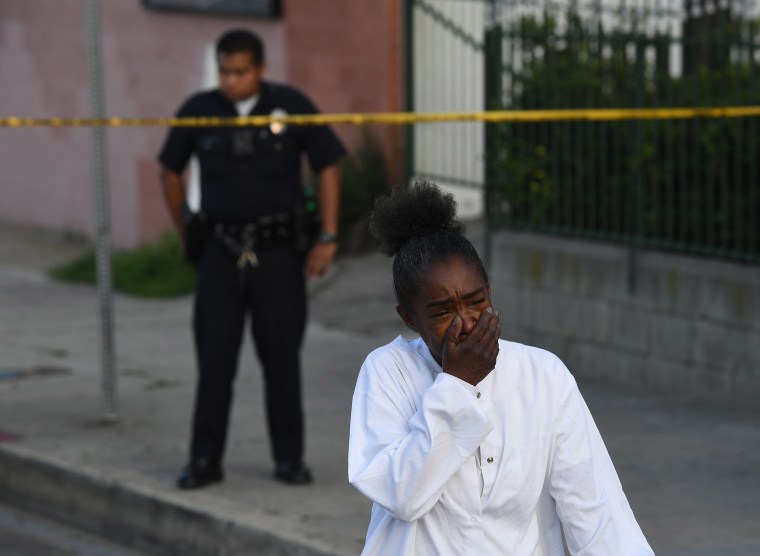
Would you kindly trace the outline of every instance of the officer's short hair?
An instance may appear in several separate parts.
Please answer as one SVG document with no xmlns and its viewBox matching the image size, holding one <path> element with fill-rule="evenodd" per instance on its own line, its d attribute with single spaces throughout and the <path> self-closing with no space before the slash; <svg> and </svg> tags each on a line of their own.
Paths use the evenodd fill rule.
<svg viewBox="0 0 760 556">
<path fill-rule="evenodd" d="M 247 52 L 251 54 L 255 65 L 260 66 L 264 61 L 264 48 L 261 39 L 253 33 L 244 29 L 235 29 L 227 32 L 218 39 L 216 46 L 216 50 L 217 56 L 222 53 L 227 54 L 242 52 Z"/>
</svg>

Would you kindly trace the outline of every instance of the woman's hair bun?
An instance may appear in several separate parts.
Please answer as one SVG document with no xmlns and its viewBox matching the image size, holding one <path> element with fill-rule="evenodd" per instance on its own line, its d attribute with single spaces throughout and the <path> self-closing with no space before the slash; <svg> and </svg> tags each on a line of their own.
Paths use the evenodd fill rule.
<svg viewBox="0 0 760 556">
<path fill-rule="evenodd" d="M 446 230 L 459 231 L 459 226 L 455 220 L 457 204 L 452 194 L 443 192 L 435 183 L 418 179 L 413 185 L 402 184 L 395 187 L 389 196 L 380 197 L 376 199 L 370 219 L 369 230 L 379 240 L 381 250 L 392 257 L 411 239 Z"/>
</svg>

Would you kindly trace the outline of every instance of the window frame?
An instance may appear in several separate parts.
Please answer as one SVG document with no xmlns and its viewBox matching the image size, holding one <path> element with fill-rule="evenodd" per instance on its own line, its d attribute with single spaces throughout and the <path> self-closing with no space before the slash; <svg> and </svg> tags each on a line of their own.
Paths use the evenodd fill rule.
<svg viewBox="0 0 760 556">
<path fill-rule="evenodd" d="M 281 16 L 281 0 L 247 0 L 243 2 L 239 0 L 141 0 L 141 4 L 147 9 L 161 11 L 181 12 L 219 16 L 232 16 L 273 19 Z"/>
</svg>

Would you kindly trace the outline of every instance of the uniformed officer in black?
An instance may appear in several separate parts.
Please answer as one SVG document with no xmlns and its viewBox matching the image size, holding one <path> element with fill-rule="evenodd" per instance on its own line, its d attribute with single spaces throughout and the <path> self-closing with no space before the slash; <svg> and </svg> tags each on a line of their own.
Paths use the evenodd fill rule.
<svg viewBox="0 0 760 556">
<path fill-rule="evenodd" d="M 199 488 L 223 479 L 222 463 L 232 398 L 232 390 L 246 315 L 250 315 L 255 348 L 264 372 L 268 426 L 276 479 L 292 484 L 310 483 L 313 477 L 303 461 L 304 446 L 300 378 L 300 351 L 306 320 L 306 276 L 323 275 L 335 257 L 339 194 L 339 161 L 346 151 L 330 129 L 323 126 L 273 126 L 267 127 L 171 128 L 159 157 L 164 194 L 175 225 L 187 243 L 186 252 L 196 251 L 197 276 L 193 328 L 199 371 L 192 428 L 190 461 L 177 479 L 179 489 Z M 191 96 L 178 111 L 177 117 L 289 114 L 309 114 L 318 112 L 312 103 L 294 88 L 264 81 L 264 57 L 261 39 L 246 30 L 232 30 L 221 37 L 216 46 L 220 87 Z M 321 233 L 315 243 L 301 244 L 302 171 L 301 159 L 304 152 L 317 177 Z M 199 158 L 202 214 L 201 239 L 186 237 L 185 187 L 182 173 L 193 153 Z"/>
</svg>

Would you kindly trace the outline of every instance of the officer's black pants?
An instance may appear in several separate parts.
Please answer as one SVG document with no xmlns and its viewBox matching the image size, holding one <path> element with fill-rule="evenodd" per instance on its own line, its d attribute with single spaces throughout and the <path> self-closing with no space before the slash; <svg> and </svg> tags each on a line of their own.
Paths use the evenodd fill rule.
<svg viewBox="0 0 760 556">
<path fill-rule="evenodd" d="M 306 322 L 306 294 L 303 256 L 297 254 L 289 244 L 256 250 L 258 267 L 247 265 L 242 273 L 237 266 L 237 261 L 218 239 L 208 239 L 198 266 L 194 316 L 194 333 L 199 372 L 192 432 L 191 458 L 220 461 L 224 452 L 232 398 L 232 392 L 246 315 L 250 313 L 255 349 L 263 367 L 269 432 L 273 458 L 277 462 L 300 461 L 303 453 L 303 425 L 300 378 L 300 350 Z"/>
</svg>

